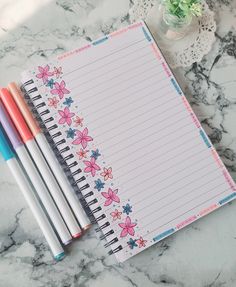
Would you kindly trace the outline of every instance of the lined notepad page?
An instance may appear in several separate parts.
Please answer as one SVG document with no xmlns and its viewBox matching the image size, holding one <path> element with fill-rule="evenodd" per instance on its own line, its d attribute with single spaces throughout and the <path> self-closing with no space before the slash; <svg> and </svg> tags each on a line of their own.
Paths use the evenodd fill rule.
<svg viewBox="0 0 236 287">
<path fill-rule="evenodd" d="M 58 81 L 63 80 L 70 93 L 63 96 L 58 109 L 64 111 L 64 100 L 70 96 L 73 102 L 69 107 L 70 113 L 74 113 L 71 125 L 65 122 L 61 125 L 73 153 L 89 182 L 102 209 L 96 216 L 105 212 L 106 217 L 98 223 L 103 226 L 108 220 L 111 224 L 102 230 L 106 234 L 112 229 L 113 233 L 107 236 L 108 242 L 117 237 L 119 241 L 110 246 L 114 249 L 121 244 L 123 249 L 115 254 L 119 261 L 123 261 L 227 202 L 235 196 L 235 186 L 190 107 L 148 30 L 145 24 L 141 22 L 94 42 L 86 47 L 59 57 L 58 62 L 50 63 L 50 67 L 61 66 L 63 73 Z M 84 135 L 92 138 L 86 142 L 86 149 L 80 144 L 72 144 L 78 138 L 78 134 L 71 138 L 68 132 L 69 128 L 75 129 L 76 115 L 83 120 L 83 127 L 79 127 L 81 132 L 88 131 Z M 86 170 L 89 162 L 93 158 L 98 167 L 94 172 Z M 61 116 L 57 110 L 49 106 L 51 113 L 59 123 Z M 46 87 L 41 85 L 41 95 Z M 81 156 L 81 151 L 85 151 L 85 157 Z"/>
</svg>

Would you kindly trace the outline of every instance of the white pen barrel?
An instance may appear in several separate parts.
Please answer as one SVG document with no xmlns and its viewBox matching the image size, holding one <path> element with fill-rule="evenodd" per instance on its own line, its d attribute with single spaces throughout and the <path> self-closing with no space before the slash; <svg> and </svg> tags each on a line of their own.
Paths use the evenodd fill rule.
<svg viewBox="0 0 236 287">
<path fill-rule="evenodd" d="M 39 173 L 32 161 L 24 146 L 21 146 L 17 148 L 16 149 L 17 154 L 25 169 L 29 177 L 33 184 L 35 189 L 43 204 L 56 230 L 63 243 L 66 244 L 70 242 L 72 238 L 62 218 L 51 197 L 42 178 L 41 178 Z"/>
<path fill-rule="evenodd" d="M 62 193 L 60 188 L 46 161 L 41 152 L 37 144 L 34 139 L 26 142 L 26 145 L 39 170 L 57 206 L 67 226 L 71 233 L 74 238 L 79 237 L 81 234 L 81 230 L 63 194 Z"/>
<path fill-rule="evenodd" d="M 32 190 L 30 185 L 26 178 L 26 177 L 19 165 L 19 164 L 15 158 L 12 158 L 7 161 L 8 166 L 16 180 L 32 212 L 48 243 L 49 247 L 50 247 L 53 254 L 56 259 L 60 259 L 64 255 L 64 251 L 47 218 L 44 212 Z"/>
<path fill-rule="evenodd" d="M 45 137 L 44 134 L 40 133 L 35 136 L 36 140 L 49 165 L 57 180 L 61 188 L 71 207 L 78 221 L 83 229 L 87 229 L 90 225 L 90 222 L 79 200 L 74 192 L 74 191 L 61 167 L 58 162 Z"/>
</svg>

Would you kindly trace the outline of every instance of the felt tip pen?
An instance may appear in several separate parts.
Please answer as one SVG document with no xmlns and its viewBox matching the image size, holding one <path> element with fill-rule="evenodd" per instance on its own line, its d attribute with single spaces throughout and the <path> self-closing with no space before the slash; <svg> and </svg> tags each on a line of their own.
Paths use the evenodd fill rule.
<svg viewBox="0 0 236 287">
<path fill-rule="evenodd" d="M 70 232 L 74 238 L 78 238 L 82 235 L 82 231 L 71 210 L 51 170 L 48 165 L 46 160 L 43 155 L 31 132 L 22 115 L 11 94 L 5 87 L 0 90 L 0 96 L 3 103 L 22 139 L 34 161 L 39 171 L 47 186 L 49 191 L 57 206 Z"/>
<path fill-rule="evenodd" d="M 19 186 L 27 203 L 30 208 L 32 213 L 36 220 L 52 252 L 55 259 L 60 261 L 65 255 L 64 251 L 53 229 L 50 224 L 48 219 L 45 214 L 36 197 L 22 169 L 15 156 L 15 154 L 10 146 L 7 138 L 3 130 L 3 128 L 0 123 L 0 151 L 8 166 L 12 174 Z"/>
<path fill-rule="evenodd" d="M 8 137 L 24 168 L 42 203 L 44 207 L 62 242 L 66 245 L 70 243 L 72 238 L 58 210 L 55 204 L 48 191 L 46 186 L 39 173 L 31 158 L 28 153 L 15 128 L 1 101 L 0 102 L 0 121 Z"/>
<path fill-rule="evenodd" d="M 30 110 L 24 99 L 22 94 L 16 83 L 9 83 L 8 88 L 13 97 L 23 116 L 36 140 L 50 167 L 61 188 L 79 223 L 83 230 L 87 230 L 90 226 L 90 222 L 81 204 L 65 174 L 63 170 L 59 164 L 45 137 L 35 119 L 30 111 Z"/>
</svg>

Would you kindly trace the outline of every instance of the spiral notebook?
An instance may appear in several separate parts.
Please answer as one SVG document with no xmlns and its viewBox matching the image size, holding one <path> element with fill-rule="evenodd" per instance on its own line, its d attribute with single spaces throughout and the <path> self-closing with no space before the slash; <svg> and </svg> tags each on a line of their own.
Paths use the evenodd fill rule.
<svg viewBox="0 0 236 287">
<path fill-rule="evenodd" d="M 236 194 L 236 186 L 219 157 L 191 108 L 162 54 L 144 22 L 139 22 L 110 34 L 84 46 L 59 56 L 57 59 L 34 68 L 24 73 L 22 79 L 22 87 L 38 120 L 45 128 L 45 133 L 61 164 L 68 168 L 67 173 L 75 189 L 79 189 L 98 222 L 98 231 L 102 231 L 101 239 L 106 239 L 105 246 L 122 262 L 235 198 Z"/>
</svg>

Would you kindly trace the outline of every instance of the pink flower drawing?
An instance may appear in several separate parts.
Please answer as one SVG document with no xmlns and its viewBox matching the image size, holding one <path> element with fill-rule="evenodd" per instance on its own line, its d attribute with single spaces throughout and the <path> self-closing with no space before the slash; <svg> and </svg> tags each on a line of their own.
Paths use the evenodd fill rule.
<svg viewBox="0 0 236 287">
<path fill-rule="evenodd" d="M 144 240 L 141 236 L 137 241 L 136 239 L 137 244 L 138 242 L 139 248 L 147 246 L 146 245 L 147 240 Z"/>
<path fill-rule="evenodd" d="M 108 192 L 103 192 L 101 193 L 104 198 L 105 196 L 106 200 L 104 204 L 104 206 L 108 206 L 113 202 L 119 203 L 120 201 L 119 197 L 117 195 L 118 189 L 114 190 L 114 191 L 110 188 L 109 187 Z"/>
<path fill-rule="evenodd" d="M 77 116 L 76 117 L 74 120 L 74 124 L 75 122 L 76 127 L 79 126 L 81 126 L 82 128 L 83 124 L 83 118 L 81 118 Z"/>
<path fill-rule="evenodd" d="M 81 144 L 84 149 L 87 147 L 87 142 L 92 141 L 93 139 L 92 137 L 88 136 L 88 129 L 86 128 L 81 132 L 82 131 L 77 131 L 76 134 L 76 138 L 72 143 L 72 144 L 77 145 Z"/>
<path fill-rule="evenodd" d="M 57 108 L 57 104 L 59 103 L 59 99 L 58 101 L 56 97 L 52 97 L 54 98 L 48 98 L 48 106 L 52 107 Z"/>
<path fill-rule="evenodd" d="M 118 224 L 122 229 L 121 234 L 120 232 L 120 237 L 124 237 L 128 235 L 128 234 L 132 236 L 134 236 L 135 233 L 134 228 L 137 224 L 136 223 L 132 223 L 130 218 L 131 217 L 127 216 L 125 222 L 126 223 L 122 223 Z"/>
<path fill-rule="evenodd" d="M 112 179 L 113 177 L 112 172 L 112 168 L 110 167 L 108 168 L 103 168 L 103 173 L 102 171 L 101 176 L 103 176 L 105 181 L 109 179 Z"/>
<path fill-rule="evenodd" d="M 55 89 L 53 89 L 49 92 L 54 95 L 58 95 L 61 100 L 63 98 L 65 94 L 69 94 L 70 92 L 69 90 L 65 88 L 65 82 L 63 79 L 60 84 L 57 82 L 56 81 L 54 85 Z"/>
<path fill-rule="evenodd" d="M 116 208 L 113 213 L 112 211 L 110 214 L 112 217 L 114 221 L 118 219 L 121 219 L 122 212 L 119 212 Z"/>
<path fill-rule="evenodd" d="M 62 67 L 57 68 L 55 67 L 54 67 L 54 73 L 53 74 L 57 77 L 55 78 L 59 78 L 62 73 Z"/>
<path fill-rule="evenodd" d="M 64 111 L 60 110 L 57 112 L 60 114 L 61 118 L 59 120 L 59 124 L 63 124 L 66 123 L 70 126 L 72 124 L 72 120 L 71 119 L 75 114 L 76 113 L 71 113 L 68 107 L 66 107 L 65 106 Z"/>
<path fill-rule="evenodd" d="M 100 169 L 100 168 L 95 162 L 95 158 L 91 158 L 91 160 L 89 161 L 83 161 L 86 166 L 84 170 L 85 173 L 87 173 L 91 172 L 91 175 L 94 177 L 96 175 L 96 171 L 99 171 Z"/>
<path fill-rule="evenodd" d="M 48 81 L 48 77 L 53 76 L 53 72 L 49 72 L 49 65 L 44 66 L 46 67 L 38 66 L 38 69 L 40 73 L 36 75 L 37 78 L 42 79 L 44 84 L 46 84 Z"/>
<path fill-rule="evenodd" d="M 86 150 L 80 149 L 80 151 L 76 152 L 79 157 L 80 160 L 87 157 L 87 152 L 90 150 Z"/>
</svg>

